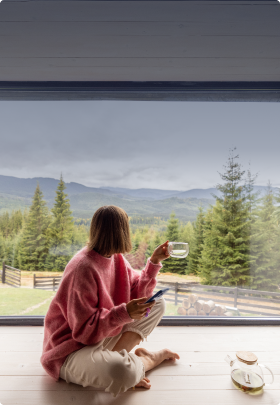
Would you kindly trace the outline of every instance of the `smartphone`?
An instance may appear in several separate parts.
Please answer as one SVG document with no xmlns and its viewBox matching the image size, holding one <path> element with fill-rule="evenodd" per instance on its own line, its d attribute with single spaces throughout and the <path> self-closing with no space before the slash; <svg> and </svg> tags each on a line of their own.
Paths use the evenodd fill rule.
<svg viewBox="0 0 280 405">
<path fill-rule="evenodd" d="M 166 289 L 160 290 L 156 293 L 149 299 L 145 302 L 145 304 L 148 303 L 153 302 L 151 301 L 156 300 L 160 298 L 163 294 L 169 290 L 169 288 L 164 288 Z"/>
</svg>

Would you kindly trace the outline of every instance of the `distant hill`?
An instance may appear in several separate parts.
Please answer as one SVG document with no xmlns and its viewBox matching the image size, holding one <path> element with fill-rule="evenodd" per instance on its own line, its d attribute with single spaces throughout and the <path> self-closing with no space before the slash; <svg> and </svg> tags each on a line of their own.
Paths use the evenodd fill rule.
<svg viewBox="0 0 280 405">
<path fill-rule="evenodd" d="M 111 196 L 107 195 L 86 193 L 87 194 L 77 194 L 70 197 L 71 208 L 75 217 L 86 218 L 90 218 L 99 206 L 113 204 L 121 207 L 131 216 L 160 216 L 166 219 L 170 216 L 171 212 L 174 211 L 177 217 L 183 220 L 195 220 L 199 205 L 206 209 L 213 200 L 192 198 L 182 199 L 175 197 L 159 200 L 137 200 L 121 198 L 117 196 Z"/>
<path fill-rule="evenodd" d="M 199 206 L 205 208 L 214 203 L 213 193 L 216 195 L 220 193 L 214 188 L 204 189 L 194 189 L 185 191 L 152 189 L 132 189 L 108 187 L 104 188 L 98 188 L 88 187 L 78 183 L 71 182 L 66 184 L 66 192 L 69 197 L 72 211 L 75 217 L 86 218 L 91 218 L 96 209 L 103 205 L 116 205 L 124 208 L 130 216 L 136 215 L 145 216 L 160 216 L 167 219 L 172 211 L 176 212 L 177 217 L 183 220 L 194 220 L 198 211 Z M 48 178 L 33 178 L 23 179 L 10 176 L 0 176 L 0 214 L 7 210 L 18 209 L 28 207 L 31 202 L 38 182 L 48 205 L 51 209 L 53 205 L 59 180 Z M 256 185 L 255 190 L 262 194 L 266 187 Z"/>
<path fill-rule="evenodd" d="M 111 187 L 103 187 L 100 189 L 106 189 L 118 194 L 125 194 L 136 198 L 147 199 L 155 199 L 155 200 L 167 198 L 172 196 L 176 196 L 181 193 L 180 191 L 172 190 L 149 189 L 145 188 L 137 189 L 117 188 Z"/>
<path fill-rule="evenodd" d="M 3 193 L 11 195 L 15 195 L 23 197 L 32 198 L 34 194 L 38 182 L 46 200 L 55 198 L 56 193 L 55 192 L 60 181 L 52 178 L 26 178 L 28 179 L 14 177 L 10 176 L 4 176 L 0 175 L 0 193 Z M 78 183 L 71 182 L 66 184 L 67 190 L 67 195 L 79 194 L 89 192 L 93 193 L 95 192 L 100 193 L 100 188 L 96 188 L 88 187 Z M 109 190 L 103 189 L 102 192 L 104 194 L 115 194 Z"/>
</svg>

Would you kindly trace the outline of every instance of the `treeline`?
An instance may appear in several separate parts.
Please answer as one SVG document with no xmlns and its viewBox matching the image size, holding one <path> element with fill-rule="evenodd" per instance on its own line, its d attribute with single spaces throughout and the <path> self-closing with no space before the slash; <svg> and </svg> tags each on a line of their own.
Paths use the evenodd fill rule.
<svg viewBox="0 0 280 405">
<path fill-rule="evenodd" d="M 205 284 L 228 286 L 238 286 L 267 291 L 274 291 L 279 288 L 280 280 L 280 199 L 280 192 L 275 196 L 269 183 L 265 195 L 260 198 L 259 194 L 252 191 L 257 176 L 252 176 L 250 170 L 245 174 L 237 160 L 239 155 L 233 156 L 233 150 L 225 167 L 225 173 L 220 175 L 224 182 L 216 187 L 221 193 L 221 197 L 216 197 L 216 203 L 205 212 L 200 211 L 194 224 L 194 231 L 188 271 L 201 276 Z"/>
<path fill-rule="evenodd" d="M 148 226 L 140 227 L 136 229 L 131 228 L 131 235 L 133 248 L 131 252 L 125 255 L 134 269 L 142 269 L 145 265 L 147 258 L 151 256 L 155 248 L 166 240 L 175 241 L 189 241 L 192 239 L 193 231 L 193 226 L 191 222 L 186 223 L 180 223 L 178 219 L 176 218 L 174 213 L 172 213 L 167 224 L 164 221 L 164 226 L 157 226 L 153 225 L 149 227 Z M 188 259 L 179 259 L 169 258 L 168 260 L 163 262 L 164 264 L 162 271 L 180 274 L 187 274 Z"/>
<path fill-rule="evenodd" d="M 74 221 L 65 189 L 65 184 L 61 176 L 56 193 L 55 203 L 51 210 L 47 207 L 38 183 L 30 209 L 23 212 L 17 210 L 11 214 L 6 213 L 0 216 L 0 255 L 1 261 L 5 261 L 7 264 L 22 270 L 59 271 L 63 271 L 66 265 L 71 258 L 78 250 L 84 246 L 88 238 L 87 229 L 84 224 L 76 225 Z"/>
<path fill-rule="evenodd" d="M 188 242 L 190 246 L 190 253 L 186 259 L 170 258 L 163 262 L 162 272 L 168 272 L 180 274 L 194 274 L 199 276 L 203 284 L 212 285 L 248 287 L 254 289 L 269 291 L 276 291 L 280 284 L 280 191 L 274 195 L 269 183 L 265 195 L 261 196 L 253 192 L 256 176 L 242 170 L 233 149 L 230 154 L 224 173 L 220 174 L 223 182 L 216 187 L 220 192 L 220 196 L 215 196 L 215 204 L 205 211 L 200 208 L 195 222 L 181 223 L 172 212 L 167 224 L 161 217 L 146 218 L 130 217 L 130 225 L 133 250 L 125 255 L 134 269 L 141 269 L 145 266 L 146 260 L 153 252 L 155 248 L 166 240 Z M 56 193 L 55 203 L 52 209 L 48 209 L 38 184 L 30 210 L 16 211 L 11 214 L 6 213 L 0 216 L 0 259 L 10 265 L 23 270 L 62 271 L 73 255 L 86 244 L 91 219 L 74 219 L 70 210 L 70 205 L 65 192 L 65 185 L 61 177 Z"/>
<path fill-rule="evenodd" d="M 127 257 L 136 268 L 143 268 L 146 258 L 151 255 L 155 247 L 166 240 L 188 242 L 190 246 L 190 255 L 185 259 L 178 259 L 170 258 L 163 262 L 162 272 L 168 272 L 180 274 L 192 274 L 200 276 L 202 284 L 221 286 L 236 286 L 268 291 L 275 291 L 279 289 L 280 281 L 280 190 L 275 196 L 269 183 L 265 195 L 261 196 L 253 191 L 256 177 L 251 174 L 250 169 L 247 173 L 241 170 L 241 166 L 238 162 L 239 155 L 234 156 L 235 149 L 232 149 L 224 173 L 220 175 L 223 182 L 215 187 L 221 192 L 221 196 L 214 196 L 216 201 L 206 212 L 201 207 L 194 223 L 180 224 L 174 213 L 170 216 L 166 232 L 156 232 L 153 227 L 136 230 L 132 235 L 133 243 L 133 250 Z"/>
</svg>

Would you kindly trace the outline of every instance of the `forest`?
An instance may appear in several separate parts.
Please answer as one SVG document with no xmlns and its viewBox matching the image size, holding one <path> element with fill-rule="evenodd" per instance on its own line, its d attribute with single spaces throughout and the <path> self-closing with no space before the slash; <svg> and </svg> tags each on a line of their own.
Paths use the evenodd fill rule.
<svg viewBox="0 0 280 405">
<path fill-rule="evenodd" d="M 170 258 L 163 262 L 162 272 L 168 272 L 178 274 L 193 274 L 199 276 L 202 284 L 211 285 L 247 287 L 267 291 L 279 290 L 280 279 L 280 190 L 274 194 L 268 182 L 265 195 L 252 192 L 258 175 L 243 171 L 234 149 L 232 149 L 224 169 L 224 173 L 220 174 L 222 182 L 215 187 L 220 191 L 219 196 L 213 196 L 216 202 L 206 209 L 201 206 L 195 221 L 186 223 L 176 218 L 176 213 L 172 212 L 168 221 L 160 217 L 144 217 L 137 215 L 129 217 L 133 250 L 125 255 L 134 269 L 142 269 L 155 247 L 167 240 L 188 242 L 190 247 L 190 255 L 185 259 Z M 7 212 L 0 216 L 0 260 L 11 266 L 22 270 L 43 271 L 63 271 L 66 265 L 73 255 L 86 244 L 91 219 L 73 218 L 62 175 L 57 188 L 53 208 L 48 208 L 38 183 L 33 197 L 32 204 L 29 209 Z"/>
</svg>

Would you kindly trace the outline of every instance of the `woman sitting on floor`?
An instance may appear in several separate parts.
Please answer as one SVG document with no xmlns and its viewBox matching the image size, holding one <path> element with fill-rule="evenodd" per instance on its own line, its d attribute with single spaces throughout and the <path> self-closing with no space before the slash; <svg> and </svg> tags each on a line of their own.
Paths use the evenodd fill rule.
<svg viewBox="0 0 280 405">
<path fill-rule="evenodd" d="M 143 348 L 138 348 L 133 354 L 131 350 L 148 336 L 160 321 L 165 311 L 165 302 L 163 298 L 144 304 L 152 294 L 156 284 L 156 276 L 162 266 L 160 262 L 169 257 L 167 250 L 167 242 L 157 247 L 141 273 L 134 271 L 122 254 L 131 251 L 131 244 L 128 217 L 124 210 L 115 206 L 105 206 L 98 209 L 92 218 L 88 245 L 79 251 L 66 266 L 57 292 L 51 303 L 45 318 L 44 330 L 43 353 L 40 360 L 47 373 L 56 380 L 64 379 L 67 383 L 71 382 L 84 386 L 91 386 L 116 395 L 134 386 L 150 388 L 150 380 L 145 377 L 145 372 L 152 369 L 167 359 L 179 359 L 179 355 L 167 349 L 151 352 Z"/>
</svg>

